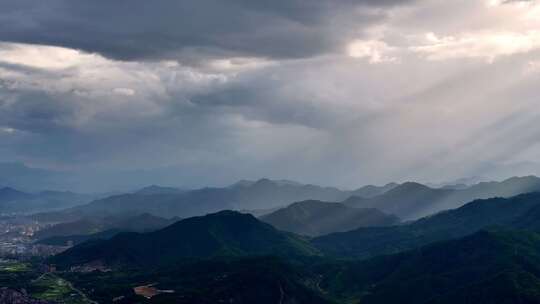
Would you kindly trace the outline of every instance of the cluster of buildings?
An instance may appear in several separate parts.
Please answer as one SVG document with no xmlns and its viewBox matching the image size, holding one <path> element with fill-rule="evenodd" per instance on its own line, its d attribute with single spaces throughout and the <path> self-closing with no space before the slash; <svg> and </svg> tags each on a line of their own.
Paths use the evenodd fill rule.
<svg viewBox="0 0 540 304">
<path fill-rule="evenodd" d="M 33 243 L 32 238 L 37 231 L 44 228 L 44 225 L 36 221 L 22 217 L 0 217 L 0 258 L 5 257 L 21 257 L 50 256 L 66 250 L 69 247 L 53 246 Z"/>
<path fill-rule="evenodd" d="M 21 236 L 24 237 L 31 237 L 38 231 L 44 227 L 42 223 L 28 218 L 15 216 L 13 217 L 4 216 L 0 216 L 0 238 Z"/>
</svg>

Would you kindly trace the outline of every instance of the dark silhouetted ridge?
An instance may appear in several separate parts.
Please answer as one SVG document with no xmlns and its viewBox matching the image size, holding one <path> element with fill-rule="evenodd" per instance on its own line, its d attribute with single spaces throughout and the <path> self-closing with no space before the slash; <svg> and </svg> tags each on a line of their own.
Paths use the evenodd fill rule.
<svg viewBox="0 0 540 304">
<path fill-rule="evenodd" d="M 223 256 L 267 255 L 290 256 L 315 255 L 319 253 L 305 241 L 297 236 L 277 230 L 268 224 L 261 222 L 251 215 L 230 211 L 224 211 L 204 216 L 185 219 L 163 229 L 154 232 L 141 234 L 137 233 L 130 233 L 120 234 L 109 240 L 83 243 L 53 258 L 54 262 L 64 265 L 82 264 L 94 261 L 99 261 L 112 265 L 163 265 L 177 262 L 184 258 L 197 258 Z"/>
</svg>

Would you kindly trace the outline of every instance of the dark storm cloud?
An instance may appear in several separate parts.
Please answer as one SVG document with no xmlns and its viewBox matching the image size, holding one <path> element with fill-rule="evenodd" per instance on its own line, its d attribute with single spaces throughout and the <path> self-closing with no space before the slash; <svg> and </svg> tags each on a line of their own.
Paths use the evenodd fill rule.
<svg viewBox="0 0 540 304">
<path fill-rule="evenodd" d="M 327 52 L 343 47 L 343 43 L 365 25 L 381 19 L 385 14 L 377 9 L 412 1 L 408 0 L 345 0 L 341 1 L 323 0 L 282 0 L 262 1 L 240 0 L 223 1 L 219 0 L 164 0 L 160 1 L 130 0 L 110 1 L 106 0 L 84 1 L 58 0 L 43 1 L 29 0 L 8 1 L 2 0 L 0 4 L 0 40 L 62 46 L 100 53 L 108 57 L 122 60 L 196 58 L 202 54 L 209 56 L 248 56 L 278 58 L 302 58 Z"/>
<path fill-rule="evenodd" d="M 152 1 L 0 0 L 0 162 L 22 161 L 32 166 L 74 170 L 82 172 L 105 168 L 109 171 L 147 169 L 150 182 L 194 186 L 231 183 L 240 178 L 254 179 L 263 176 L 353 187 L 363 183 L 379 183 L 417 179 L 436 181 L 471 175 L 492 175 L 483 167 L 534 159 L 538 155 L 540 135 L 534 124 L 540 116 L 536 102 L 540 77 L 540 54 L 527 49 L 536 46 L 535 25 L 522 26 L 523 15 L 508 17 L 527 5 L 487 5 L 485 0 L 417 1 L 403 9 L 392 6 L 414 1 L 354 0 L 282 0 L 268 1 L 234 0 Z M 110 178 L 95 177 L 96 185 L 80 184 L 87 189 L 115 190 Z M 518 38 L 512 47 L 491 45 L 493 38 Z M 65 46 L 103 54 L 107 57 L 34 44 Z M 358 43 L 359 55 L 353 58 L 344 54 L 350 42 Z M 500 28 L 522 35 L 497 35 Z M 168 173 L 155 173 L 152 168 L 161 168 Z M 429 53 L 415 53 L 420 46 Z M 160 62 L 165 58 L 180 62 Z M 500 172 L 515 172 L 505 167 Z"/>
</svg>

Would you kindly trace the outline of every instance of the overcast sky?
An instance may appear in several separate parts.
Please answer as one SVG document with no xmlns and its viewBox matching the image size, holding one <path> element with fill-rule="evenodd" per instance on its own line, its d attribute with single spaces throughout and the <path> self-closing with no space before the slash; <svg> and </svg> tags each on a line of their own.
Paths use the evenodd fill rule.
<svg viewBox="0 0 540 304">
<path fill-rule="evenodd" d="M 29 166 L 81 172 L 103 170 L 178 170 L 178 178 L 170 184 L 191 186 L 227 184 L 239 179 L 282 178 L 348 188 L 363 184 L 405 180 L 442 181 L 468 176 L 485 176 L 499 179 L 511 175 L 540 174 L 540 13 L 539 1 L 499 0 L 165 0 L 100 0 L 84 1 L 62 0 L 0 0 L 0 162 L 23 162 Z"/>
</svg>

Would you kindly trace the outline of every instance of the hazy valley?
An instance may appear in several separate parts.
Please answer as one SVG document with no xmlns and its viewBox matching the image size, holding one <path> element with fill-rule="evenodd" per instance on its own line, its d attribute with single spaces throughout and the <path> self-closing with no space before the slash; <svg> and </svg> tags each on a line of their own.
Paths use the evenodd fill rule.
<svg viewBox="0 0 540 304">
<path fill-rule="evenodd" d="M 391 184 L 382 187 L 368 186 L 348 191 L 311 185 L 265 179 L 253 182 L 243 181 L 228 187 L 191 190 L 152 186 L 126 194 L 113 195 L 88 202 L 78 201 L 45 213 L 27 202 L 39 197 L 41 206 L 56 204 L 58 196 L 38 196 L 43 193 L 29 194 L 6 188 L 3 198 L 5 207 L 19 204 L 20 213 L 8 208 L 0 221 L 3 226 L 1 252 L 3 259 L 0 280 L 7 292 L 30 291 L 29 296 L 48 301 L 74 301 L 108 303 L 186 303 L 204 301 L 210 303 L 230 298 L 239 303 L 289 301 L 304 303 L 387 303 L 408 297 L 407 303 L 448 303 L 473 298 L 491 303 L 506 303 L 505 297 L 514 301 L 535 301 L 534 291 L 539 280 L 534 269 L 540 266 L 535 258 L 540 255 L 540 205 L 539 178 L 531 176 L 456 187 L 433 188 L 416 183 Z M 414 220 L 407 219 L 407 215 L 416 214 L 421 210 L 435 210 L 431 215 Z M 52 284 L 57 277 L 67 288 Z M 10 297 L 26 297 L 10 293 Z M 442 209 L 449 204 L 454 208 Z M 406 218 L 396 216 L 392 210 Z"/>
</svg>

